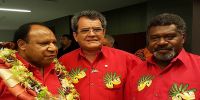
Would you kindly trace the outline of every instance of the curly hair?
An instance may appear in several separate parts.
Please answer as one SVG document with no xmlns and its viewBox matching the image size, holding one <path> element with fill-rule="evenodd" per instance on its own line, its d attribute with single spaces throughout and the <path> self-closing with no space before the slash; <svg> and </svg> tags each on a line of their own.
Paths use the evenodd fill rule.
<svg viewBox="0 0 200 100">
<path fill-rule="evenodd" d="M 151 27 L 156 26 L 162 26 L 174 24 L 177 28 L 177 32 L 182 33 L 186 33 L 186 24 L 184 20 L 179 16 L 175 14 L 166 13 L 162 13 L 164 14 L 161 14 L 153 18 L 150 22 L 147 29 L 147 33 L 148 33 Z"/>
</svg>

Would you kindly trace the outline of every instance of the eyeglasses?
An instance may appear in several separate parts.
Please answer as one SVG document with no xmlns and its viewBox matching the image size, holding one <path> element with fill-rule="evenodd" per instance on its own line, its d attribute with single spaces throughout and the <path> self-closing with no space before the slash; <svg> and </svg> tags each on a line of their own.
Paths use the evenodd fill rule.
<svg viewBox="0 0 200 100">
<path fill-rule="evenodd" d="M 79 32 L 83 34 L 87 34 L 91 32 L 95 33 L 96 34 L 103 32 L 104 29 L 102 28 L 83 28 L 82 30 L 81 28 Z"/>
</svg>

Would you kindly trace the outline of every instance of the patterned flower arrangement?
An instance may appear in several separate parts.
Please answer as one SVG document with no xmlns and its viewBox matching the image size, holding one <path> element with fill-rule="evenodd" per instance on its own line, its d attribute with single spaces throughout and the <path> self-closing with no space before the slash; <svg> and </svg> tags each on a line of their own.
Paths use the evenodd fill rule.
<svg viewBox="0 0 200 100">
<path fill-rule="evenodd" d="M 4 48 L 5 49 L 0 50 L 0 59 L 4 60 L 7 64 L 8 62 L 11 68 L 9 68 L 16 80 L 19 81 L 19 84 L 26 88 L 30 89 L 36 92 L 37 94 L 37 95 L 36 99 L 39 100 L 49 99 L 52 100 L 58 99 L 58 98 L 54 96 L 49 92 L 47 87 L 43 86 L 39 81 L 37 81 L 33 75 L 33 73 L 28 71 L 28 69 L 23 65 L 21 61 L 17 59 L 15 53 L 16 51 Z M 58 77 L 61 83 L 61 88 L 59 89 L 60 97 L 58 97 L 62 100 L 79 100 L 79 95 L 77 91 L 75 90 L 74 86 L 71 81 L 70 77 L 68 73 L 65 69 L 65 67 L 59 64 L 56 58 L 54 61 L 55 65 L 55 69 Z"/>
<path fill-rule="evenodd" d="M 81 67 L 76 67 L 76 68 L 71 70 L 69 73 L 69 74 L 71 78 L 73 83 L 75 83 L 75 84 L 79 82 L 79 80 L 85 77 L 86 75 L 86 73 L 85 73 L 87 69 L 81 69 Z"/>
<path fill-rule="evenodd" d="M 113 87 L 118 85 L 121 84 L 120 76 L 115 73 L 116 72 L 112 73 L 113 72 L 109 72 L 105 74 L 104 78 L 104 82 L 106 86 L 106 87 L 112 89 L 110 88 L 115 88 Z"/>
<path fill-rule="evenodd" d="M 138 82 L 138 88 L 137 86 L 138 90 L 138 91 L 142 91 L 146 86 L 149 87 L 150 87 L 150 86 L 152 82 L 153 76 L 149 75 L 145 75 L 143 76 L 142 76 Z"/>
<path fill-rule="evenodd" d="M 190 86 L 188 84 L 184 85 L 185 84 L 180 84 L 179 87 L 176 83 L 174 84 L 173 84 L 169 92 L 169 94 L 172 98 L 172 100 L 194 100 L 195 98 L 195 93 L 193 93 L 197 90 L 195 89 L 186 89 Z"/>
<path fill-rule="evenodd" d="M 62 86 L 59 90 L 59 92 L 61 96 L 61 100 L 79 100 L 79 94 L 76 90 L 73 84 L 72 83 L 71 76 L 70 78 L 69 72 L 66 71 L 65 67 L 60 64 L 57 59 L 54 59 L 55 67 L 56 65 L 55 69 L 58 77 L 60 81 Z"/>
</svg>

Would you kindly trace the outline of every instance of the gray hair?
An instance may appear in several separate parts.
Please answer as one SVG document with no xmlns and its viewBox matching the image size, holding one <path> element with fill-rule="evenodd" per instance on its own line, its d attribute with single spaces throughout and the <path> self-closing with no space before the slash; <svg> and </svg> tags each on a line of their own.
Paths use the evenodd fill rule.
<svg viewBox="0 0 200 100">
<path fill-rule="evenodd" d="M 107 34 L 103 37 L 105 38 L 113 45 L 114 45 L 115 39 L 110 35 Z"/>
<path fill-rule="evenodd" d="M 81 17 L 86 17 L 93 20 L 96 19 L 94 20 L 99 19 L 101 23 L 103 28 L 106 29 L 107 23 L 106 19 L 100 12 L 93 10 L 85 10 L 83 11 L 82 11 L 74 15 L 71 20 L 71 25 L 73 32 L 76 32 L 78 28 L 78 22 Z"/>
</svg>

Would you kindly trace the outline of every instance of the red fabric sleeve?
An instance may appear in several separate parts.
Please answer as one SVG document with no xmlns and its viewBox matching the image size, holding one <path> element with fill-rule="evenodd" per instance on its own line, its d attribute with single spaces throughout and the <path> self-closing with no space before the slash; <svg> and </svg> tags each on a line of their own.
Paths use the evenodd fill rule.
<svg viewBox="0 0 200 100">
<path fill-rule="evenodd" d="M 0 80 L 0 98 L 3 93 L 5 86 L 4 82 L 3 81 L 1 77 Z"/>
<path fill-rule="evenodd" d="M 0 64 L 4 64 L 4 62 L 1 58 L 0 60 Z"/>
<path fill-rule="evenodd" d="M 1 77 L 0 78 L 0 96 L 1 96 L 5 87 L 5 85 Z M 3 66 L 6 66 L 3 60 L 1 58 L 0 61 L 0 68 L 3 68 L 1 67 L 5 68 Z"/>
</svg>

